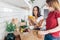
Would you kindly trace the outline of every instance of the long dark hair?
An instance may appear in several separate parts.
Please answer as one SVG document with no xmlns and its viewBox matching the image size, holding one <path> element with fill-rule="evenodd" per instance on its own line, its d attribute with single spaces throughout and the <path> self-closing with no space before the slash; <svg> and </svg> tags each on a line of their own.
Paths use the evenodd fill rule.
<svg viewBox="0 0 60 40">
<path fill-rule="evenodd" d="M 33 16 L 35 16 L 34 13 L 34 8 L 37 8 L 38 12 L 37 16 L 40 17 L 41 16 L 40 12 L 40 8 L 38 6 L 34 6 L 33 11 Z"/>
</svg>

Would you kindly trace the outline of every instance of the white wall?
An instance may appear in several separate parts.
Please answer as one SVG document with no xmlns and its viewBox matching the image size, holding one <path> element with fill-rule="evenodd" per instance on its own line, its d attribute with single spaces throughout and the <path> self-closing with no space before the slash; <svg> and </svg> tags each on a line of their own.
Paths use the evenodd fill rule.
<svg viewBox="0 0 60 40">
<path fill-rule="evenodd" d="M 16 17 L 17 16 L 22 17 L 20 16 L 28 15 L 28 11 L 23 9 L 12 6 L 11 5 L 0 2 L 0 17 L 3 17 L 4 21 L 5 19 L 4 18 L 10 19 L 10 17 Z M 2 21 L 1 19 L 0 22 Z"/>
<path fill-rule="evenodd" d="M 47 0 L 35 0 L 32 5 L 35 6 L 40 6 L 38 7 L 42 8 L 40 7 L 46 3 L 45 1 Z"/>
<path fill-rule="evenodd" d="M 0 40 L 2 40 L 3 36 L 4 37 L 6 25 L 5 26 L 5 21 L 8 20 L 8 21 L 12 19 L 13 18 L 18 18 L 19 20 L 24 17 L 24 19 L 27 14 L 28 16 L 28 11 L 20 8 L 15 7 L 11 5 L 1 2 L 0 3 Z"/>
</svg>

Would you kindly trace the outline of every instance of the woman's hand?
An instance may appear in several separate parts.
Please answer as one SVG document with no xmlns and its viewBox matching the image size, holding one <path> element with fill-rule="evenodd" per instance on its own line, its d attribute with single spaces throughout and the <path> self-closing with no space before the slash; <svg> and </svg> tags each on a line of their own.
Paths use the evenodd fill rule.
<svg viewBox="0 0 60 40">
<path fill-rule="evenodd" d="M 49 33 L 48 31 L 38 31 L 38 35 L 45 35 Z"/>
</svg>

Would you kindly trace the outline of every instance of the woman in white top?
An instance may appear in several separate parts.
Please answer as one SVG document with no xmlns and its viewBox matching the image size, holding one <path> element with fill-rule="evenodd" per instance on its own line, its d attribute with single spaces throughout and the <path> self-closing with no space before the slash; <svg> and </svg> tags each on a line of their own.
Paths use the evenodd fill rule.
<svg viewBox="0 0 60 40">
<path fill-rule="evenodd" d="M 32 14 L 34 17 L 33 21 L 32 19 L 29 19 L 29 24 L 30 26 L 34 26 L 36 28 L 43 28 L 41 27 L 44 20 L 43 16 L 40 14 L 40 10 L 38 6 L 35 6 L 33 9 L 33 13 Z"/>
</svg>

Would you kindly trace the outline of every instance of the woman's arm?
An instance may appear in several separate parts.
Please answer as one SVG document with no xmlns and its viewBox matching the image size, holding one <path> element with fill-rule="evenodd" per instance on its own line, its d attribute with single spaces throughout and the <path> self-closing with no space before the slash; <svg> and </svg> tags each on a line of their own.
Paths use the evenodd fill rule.
<svg viewBox="0 0 60 40">
<path fill-rule="evenodd" d="M 33 25 L 31 21 L 29 19 L 29 25 L 32 26 Z"/>
<path fill-rule="evenodd" d="M 47 30 L 48 33 L 52 33 L 55 32 L 60 31 L 60 18 L 56 19 L 58 20 L 58 26 L 56 28 L 49 30 Z"/>
<path fill-rule="evenodd" d="M 42 24 L 44 20 L 43 17 L 41 17 L 37 20 L 39 21 L 38 23 L 36 19 L 35 19 L 35 17 L 32 19 L 27 18 L 29 19 L 29 24 L 35 26 L 36 27 L 40 27 Z M 41 19 L 41 20 L 40 21 L 40 19 Z"/>
<path fill-rule="evenodd" d="M 58 20 L 58 26 L 56 28 L 44 31 L 38 31 L 38 34 L 41 35 L 45 35 L 50 33 L 54 33 L 55 32 L 60 31 L 60 18 L 56 19 Z"/>
<path fill-rule="evenodd" d="M 41 28 L 43 27 L 41 27 L 44 20 L 45 19 L 41 16 L 42 17 L 38 17 L 40 18 L 36 20 L 37 19 L 33 20 L 33 22 L 35 25 L 36 26 Z M 37 23 L 37 21 L 38 21 L 38 22 Z"/>
<path fill-rule="evenodd" d="M 41 27 L 44 20 L 45 19 L 41 19 L 38 24 L 39 24 L 38 27 L 43 28 Z"/>
<path fill-rule="evenodd" d="M 38 23 L 36 20 L 32 20 L 31 23 L 36 27 L 38 27 L 43 28 L 41 27 L 44 20 L 45 19 L 41 19 Z"/>
</svg>

